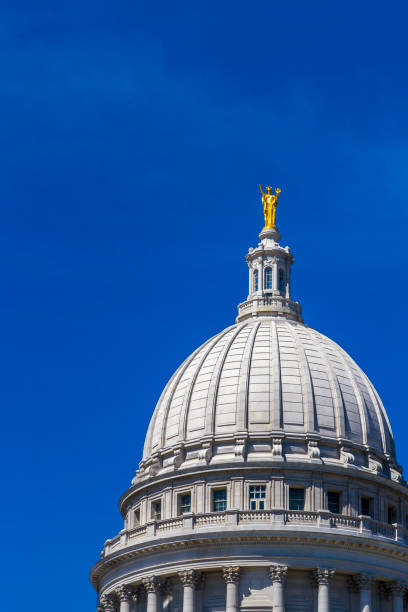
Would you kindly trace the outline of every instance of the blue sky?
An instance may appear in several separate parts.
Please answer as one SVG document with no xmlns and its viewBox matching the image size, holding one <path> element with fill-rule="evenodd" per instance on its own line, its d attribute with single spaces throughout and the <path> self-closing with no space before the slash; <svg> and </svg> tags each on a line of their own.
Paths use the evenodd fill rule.
<svg viewBox="0 0 408 612">
<path fill-rule="evenodd" d="M 204 340 L 234 321 L 237 303 L 247 298 L 247 270 L 244 256 L 249 246 L 256 245 L 262 221 L 258 182 L 282 187 L 277 226 L 294 253 L 293 294 L 302 303 L 306 322 L 340 343 L 369 375 L 383 399 L 395 431 L 399 461 L 408 467 L 408 452 L 404 437 L 406 424 L 406 357 L 408 136 L 407 9 L 405 2 L 227 2 L 41 1 L 4 1 L 0 7 L 0 190 L 2 214 L 0 248 L 2 337 L 1 372 L 3 502 L 0 509 L 2 529 L 2 605 L 44 612 L 93 610 L 95 595 L 86 577 L 105 540 L 122 528 L 116 500 L 129 485 L 141 456 L 144 434 L 161 389 L 178 364 Z"/>
</svg>

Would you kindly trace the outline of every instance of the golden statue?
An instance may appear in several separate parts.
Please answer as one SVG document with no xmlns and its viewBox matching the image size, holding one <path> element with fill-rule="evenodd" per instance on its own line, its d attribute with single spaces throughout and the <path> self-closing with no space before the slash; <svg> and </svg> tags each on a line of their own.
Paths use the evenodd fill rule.
<svg viewBox="0 0 408 612">
<path fill-rule="evenodd" d="M 267 193 L 263 192 L 261 185 L 259 183 L 259 187 L 262 194 L 262 201 L 264 210 L 265 226 L 263 230 L 271 229 L 278 230 L 275 223 L 276 215 L 276 208 L 278 204 L 278 197 L 281 192 L 281 188 L 276 188 L 275 191 L 276 195 L 272 193 L 272 187 L 268 186 L 267 188 Z"/>
</svg>

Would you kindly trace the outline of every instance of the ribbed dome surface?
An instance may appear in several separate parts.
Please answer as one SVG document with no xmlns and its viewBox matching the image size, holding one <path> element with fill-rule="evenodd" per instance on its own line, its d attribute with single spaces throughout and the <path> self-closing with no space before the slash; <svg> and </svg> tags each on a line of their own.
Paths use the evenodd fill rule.
<svg viewBox="0 0 408 612">
<path fill-rule="evenodd" d="M 300 323 L 281 318 L 256 318 L 230 327 L 209 340 L 193 353 L 177 370 L 166 387 L 157 405 L 148 430 L 144 451 L 144 460 L 158 450 L 211 435 L 233 434 L 237 432 L 264 433 L 281 430 L 286 433 L 314 433 L 325 437 L 344 438 L 353 443 L 368 445 L 380 453 L 393 454 L 393 439 L 388 419 L 377 393 L 364 373 L 338 345 L 318 332 Z"/>
</svg>

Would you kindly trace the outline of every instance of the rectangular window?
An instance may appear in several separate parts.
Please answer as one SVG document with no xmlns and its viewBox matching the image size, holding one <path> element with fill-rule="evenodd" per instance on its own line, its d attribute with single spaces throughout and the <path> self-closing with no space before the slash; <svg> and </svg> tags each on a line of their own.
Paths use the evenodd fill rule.
<svg viewBox="0 0 408 612">
<path fill-rule="evenodd" d="M 265 510 L 266 486 L 262 485 L 251 485 L 249 489 L 250 510 Z"/>
<path fill-rule="evenodd" d="M 340 493 L 338 492 L 332 491 L 328 491 L 327 497 L 328 501 L 328 510 L 332 513 L 336 514 L 340 514 Z"/>
<path fill-rule="evenodd" d="M 182 515 L 180 514 L 191 512 L 191 494 L 190 493 L 186 494 L 180 495 L 179 500 L 179 514 Z"/>
<path fill-rule="evenodd" d="M 156 520 L 157 521 L 161 520 L 161 501 L 157 501 L 152 503 L 152 519 Z"/>
<path fill-rule="evenodd" d="M 140 509 L 136 509 L 134 513 L 134 524 L 135 526 L 139 526 L 140 524 Z"/>
<path fill-rule="evenodd" d="M 289 487 L 289 510 L 304 510 L 305 500 L 305 489 L 301 488 Z"/>
<path fill-rule="evenodd" d="M 396 512 L 396 508 L 394 506 L 390 505 L 388 507 L 388 522 L 389 524 L 393 524 L 397 522 Z"/>
<path fill-rule="evenodd" d="M 218 489 L 213 491 L 213 511 L 216 512 L 221 512 L 226 510 L 227 506 L 227 490 L 225 489 Z"/>
<path fill-rule="evenodd" d="M 371 498 L 367 497 L 362 497 L 361 500 L 361 515 L 366 516 L 371 516 Z"/>
</svg>

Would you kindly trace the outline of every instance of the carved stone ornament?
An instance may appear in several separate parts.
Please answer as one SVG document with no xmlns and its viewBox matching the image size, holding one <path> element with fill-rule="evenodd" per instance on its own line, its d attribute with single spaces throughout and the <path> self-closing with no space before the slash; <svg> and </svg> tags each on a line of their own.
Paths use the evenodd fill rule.
<svg viewBox="0 0 408 612">
<path fill-rule="evenodd" d="M 393 466 L 394 467 L 390 467 L 390 474 L 391 480 L 395 482 L 400 483 L 402 482 L 402 474 L 400 470 Z"/>
<path fill-rule="evenodd" d="M 349 585 L 353 592 L 359 592 L 362 590 L 367 590 L 371 588 L 371 583 L 373 579 L 369 574 L 360 574 L 354 575 L 348 577 Z"/>
<path fill-rule="evenodd" d="M 114 595 L 115 594 L 110 593 L 108 594 L 102 595 L 100 598 L 100 604 L 105 612 L 115 612 L 116 608 L 116 599 Z"/>
<path fill-rule="evenodd" d="M 379 597 L 384 600 L 389 600 L 391 597 L 391 593 L 390 584 L 382 581 L 378 583 L 378 589 Z"/>
<path fill-rule="evenodd" d="M 184 586 L 188 586 L 194 588 L 196 588 L 198 580 L 198 575 L 196 571 L 194 570 L 183 570 L 178 573 L 178 575 L 180 580 L 183 585 Z"/>
<path fill-rule="evenodd" d="M 390 584 L 390 589 L 392 594 L 396 596 L 400 596 L 403 597 L 407 588 L 407 586 L 400 582 L 396 581 Z"/>
<path fill-rule="evenodd" d="M 175 469 L 179 469 L 184 462 L 185 458 L 185 452 L 183 447 L 179 447 L 174 449 L 174 453 L 172 458 L 171 459 L 169 463 L 173 465 Z"/>
<path fill-rule="evenodd" d="M 282 439 L 280 438 L 273 438 L 272 443 L 272 456 L 277 457 L 282 457 L 283 453 L 282 443 Z"/>
<path fill-rule="evenodd" d="M 313 576 L 315 581 L 318 585 L 328 585 L 331 579 L 335 572 L 333 569 L 318 568 L 313 572 Z"/>
<path fill-rule="evenodd" d="M 247 444 L 247 440 L 246 437 L 237 437 L 235 440 L 235 444 L 234 453 L 235 457 L 245 459 L 246 455 Z"/>
<path fill-rule="evenodd" d="M 238 566 L 230 566 L 228 567 L 224 567 L 223 570 L 223 575 L 224 579 L 227 584 L 230 583 L 238 584 L 240 579 L 240 567 Z"/>
<path fill-rule="evenodd" d="M 147 593 L 158 593 L 160 589 L 161 585 L 161 581 L 155 576 L 150 576 L 143 579 L 143 584 L 145 588 Z"/>
<path fill-rule="evenodd" d="M 318 441 L 314 440 L 309 440 L 308 445 L 308 456 L 312 459 L 320 459 L 320 450 L 319 446 Z"/>
<path fill-rule="evenodd" d="M 208 464 L 212 456 L 212 443 L 207 441 L 208 442 L 203 442 L 201 448 L 198 452 L 198 458 L 200 461 L 204 461 L 207 465 Z"/>
<path fill-rule="evenodd" d="M 132 598 L 132 593 L 129 587 L 125 585 L 121 585 L 117 590 L 117 594 L 120 601 L 123 601 L 130 602 Z"/>
<path fill-rule="evenodd" d="M 373 473 L 377 475 L 382 474 L 383 470 L 383 466 L 381 462 L 373 455 L 369 454 L 368 458 L 369 470 L 373 472 Z"/>
<path fill-rule="evenodd" d="M 354 455 L 348 447 L 341 447 L 340 452 L 340 459 L 343 464 L 351 464 L 351 465 L 355 463 L 355 457 Z"/>
<path fill-rule="evenodd" d="M 283 565 L 279 565 L 277 566 L 272 566 L 269 568 L 269 572 L 270 578 L 273 583 L 276 582 L 283 583 L 287 577 L 288 567 Z"/>
</svg>

